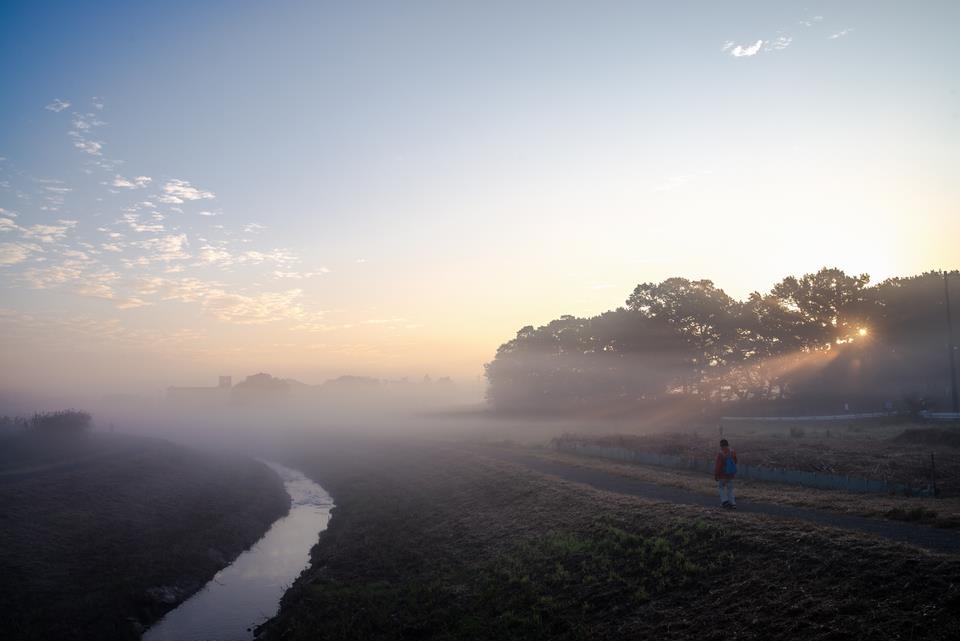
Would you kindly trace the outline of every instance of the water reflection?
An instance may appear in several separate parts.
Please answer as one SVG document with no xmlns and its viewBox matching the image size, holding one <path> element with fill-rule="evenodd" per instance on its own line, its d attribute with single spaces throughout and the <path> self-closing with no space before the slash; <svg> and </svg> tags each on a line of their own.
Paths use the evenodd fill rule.
<svg viewBox="0 0 960 641">
<path fill-rule="evenodd" d="M 267 463 L 281 476 L 292 502 L 289 514 L 275 522 L 262 539 L 214 577 L 201 591 L 170 612 L 144 635 L 144 641 L 247 641 L 253 638 L 252 628 L 275 614 L 283 594 L 309 562 L 309 551 L 316 542 L 318 534 L 326 528 L 334 502 L 324 489 L 297 471 L 274 463 Z"/>
</svg>

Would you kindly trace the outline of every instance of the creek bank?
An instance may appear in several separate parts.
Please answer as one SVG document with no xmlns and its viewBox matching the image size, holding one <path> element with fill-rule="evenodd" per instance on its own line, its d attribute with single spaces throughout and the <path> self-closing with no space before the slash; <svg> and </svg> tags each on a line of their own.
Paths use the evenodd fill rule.
<svg viewBox="0 0 960 641">
<path fill-rule="evenodd" d="M 171 611 L 145 633 L 143 641 L 248 641 L 253 638 L 253 628 L 269 616 L 275 614 L 285 591 L 307 567 L 310 559 L 309 552 L 327 526 L 333 502 L 325 490 L 298 471 L 273 463 L 267 463 L 282 479 L 291 502 L 290 511 L 271 525 L 265 535 L 227 567 L 220 571 L 198 592 Z"/>
<path fill-rule="evenodd" d="M 117 435 L 92 434 L 68 444 L 18 435 L 4 438 L 0 446 L 0 603 L 0 626 L 5 639 L 29 641 L 57 638 L 66 641 L 138 639 L 144 628 L 203 586 L 212 576 L 255 542 L 289 507 L 289 497 L 276 474 L 259 461 L 196 451 L 156 439 Z"/>
</svg>

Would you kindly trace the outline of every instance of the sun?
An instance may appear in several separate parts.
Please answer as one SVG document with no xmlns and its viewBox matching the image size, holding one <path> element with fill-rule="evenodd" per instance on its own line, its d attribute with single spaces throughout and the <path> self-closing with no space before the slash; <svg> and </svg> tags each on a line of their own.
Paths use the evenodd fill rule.
<svg viewBox="0 0 960 641">
<path fill-rule="evenodd" d="M 864 337 L 868 335 L 868 329 L 866 328 L 859 328 L 858 331 L 858 335 L 862 337 Z"/>
</svg>

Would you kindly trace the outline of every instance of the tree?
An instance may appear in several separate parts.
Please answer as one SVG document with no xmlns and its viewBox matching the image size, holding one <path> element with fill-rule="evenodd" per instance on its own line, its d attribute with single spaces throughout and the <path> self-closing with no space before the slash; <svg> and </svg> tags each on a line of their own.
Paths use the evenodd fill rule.
<svg viewBox="0 0 960 641">
<path fill-rule="evenodd" d="M 893 278 L 871 288 L 868 275 L 851 276 L 836 268 L 824 268 L 815 273 L 786 277 L 765 294 L 754 292 L 743 302 L 736 301 L 708 280 L 673 279 L 637 285 L 624 307 L 589 318 L 563 316 L 540 327 L 526 326 L 499 348 L 495 357 L 486 367 L 490 403 L 499 408 L 538 410 L 686 399 L 715 402 L 787 402 L 805 410 L 837 408 L 849 400 L 879 408 L 883 401 L 911 398 L 942 399 L 946 388 L 944 313 L 941 274 L 932 272 L 909 278 Z"/>
<path fill-rule="evenodd" d="M 789 276 L 774 287 L 771 293 L 785 311 L 795 313 L 791 326 L 795 332 L 794 337 L 803 349 L 829 349 L 840 341 L 846 341 L 858 335 L 859 330 L 865 326 L 869 312 L 869 302 L 865 291 L 870 279 L 869 275 L 849 276 L 838 268 L 824 268 L 813 274 L 807 274 L 800 278 Z"/>
<path fill-rule="evenodd" d="M 708 380 L 715 379 L 719 370 L 737 360 L 737 320 L 740 304 L 708 280 L 691 281 L 684 278 L 670 278 L 658 284 L 648 283 L 639 284 L 626 301 L 628 308 L 650 318 L 664 320 L 682 336 L 695 351 L 692 362 L 693 379 L 689 381 L 694 392 L 705 397 L 710 395 Z"/>
<path fill-rule="evenodd" d="M 556 409 L 587 406 L 613 402 L 628 403 L 665 394 L 676 384 L 690 358 L 690 351 L 684 339 L 664 321 L 622 308 L 596 317 L 584 319 L 567 315 L 538 328 L 527 326 L 518 331 L 516 338 L 501 345 L 493 361 L 484 366 L 488 382 L 488 399 L 497 407 L 507 409 Z"/>
</svg>

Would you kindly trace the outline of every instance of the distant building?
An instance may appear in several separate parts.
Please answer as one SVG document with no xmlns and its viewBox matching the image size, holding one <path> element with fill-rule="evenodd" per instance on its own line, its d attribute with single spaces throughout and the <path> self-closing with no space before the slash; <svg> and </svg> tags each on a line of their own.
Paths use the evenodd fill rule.
<svg viewBox="0 0 960 641">
<path fill-rule="evenodd" d="M 225 403 L 229 401 L 232 388 L 232 376 L 220 376 L 217 387 L 182 387 L 172 386 L 167 388 L 166 400 L 179 404 L 206 404 Z"/>
</svg>

